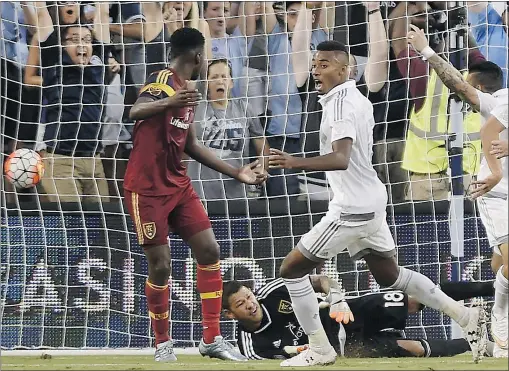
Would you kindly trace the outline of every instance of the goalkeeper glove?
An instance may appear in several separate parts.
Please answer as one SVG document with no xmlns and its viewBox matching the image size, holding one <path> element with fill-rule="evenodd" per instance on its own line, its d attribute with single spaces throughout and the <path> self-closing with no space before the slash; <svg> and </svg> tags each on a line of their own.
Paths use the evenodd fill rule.
<svg viewBox="0 0 509 371">
<path fill-rule="evenodd" d="M 329 313 L 330 317 L 336 320 L 337 322 L 347 324 L 354 321 L 354 317 L 345 299 L 344 293 L 340 289 L 331 288 L 326 298 L 319 305 L 320 309 L 329 307 Z"/>
</svg>

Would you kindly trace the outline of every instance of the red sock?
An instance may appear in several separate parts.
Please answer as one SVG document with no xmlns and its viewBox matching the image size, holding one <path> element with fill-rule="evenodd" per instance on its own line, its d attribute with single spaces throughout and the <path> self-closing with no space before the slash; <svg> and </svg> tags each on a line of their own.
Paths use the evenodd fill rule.
<svg viewBox="0 0 509 371">
<path fill-rule="evenodd" d="M 149 315 L 151 319 L 152 328 L 156 339 L 156 345 L 165 342 L 169 340 L 169 322 L 170 318 L 169 305 L 169 286 L 158 286 L 151 283 L 147 279 L 145 286 L 145 293 L 149 310 Z"/>
<path fill-rule="evenodd" d="M 216 336 L 220 335 L 220 327 L 219 323 L 221 307 L 222 293 L 222 284 L 223 286 L 219 262 L 209 265 L 198 265 L 197 274 L 197 287 L 200 294 L 202 306 L 203 339 L 206 344 L 213 343 Z"/>
</svg>

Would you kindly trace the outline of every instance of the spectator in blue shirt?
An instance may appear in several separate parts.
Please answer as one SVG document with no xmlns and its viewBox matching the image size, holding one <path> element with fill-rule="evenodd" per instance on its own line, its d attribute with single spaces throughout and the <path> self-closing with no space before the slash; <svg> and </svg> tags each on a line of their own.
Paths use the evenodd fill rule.
<svg viewBox="0 0 509 371">
<path fill-rule="evenodd" d="M 199 29 L 199 21 L 198 6 L 197 2 L 185 2 L 177 1 L 175 2 L 164 2 L 162 5 L 157 2 L 148 2 L 143 4 L 143 13 L 146 20 L 144 30 L 145 47 L 146 53 L 145 57 L 146 71 L 146 78 L 155 72 L 166 68 L 171 48 L 170 41 L 171 35 L 178 29 L 184 27 L 189 27 Z"/>
<path fill-rule="evenodd" d="M 501 3 L 502 7 L 500 13 L 496 10 L 492 4 L 485 1 L 472 1 L 468 9 L 468 20 L 471 26 L 471 31 L 482 54 L 490 61 L 497 64 L 502 70 L 504 75 L 504 87 L 508 87 L 508 45 L 509 39 L 507 33 L 507 6 L 504 1 Z"/>
<path fill-rule="evenodd" d="M 108 188 L 99 154 L 101 147 L 100 137 L 102 117 L 107 85 L 112 78 L 105 63 L 111 52 L 109 44 L 110 40 L 108 7 L 108 3 L 98 3 L 94 27 L 95 41 L 91 29 L 81 25 L 71 25 L 55 29 L 51 18 L 46 8 L 38 8 L 38 37 L 41 54 L 43 85 L 43 94 L 46 101 L 45 129 L 44 140 L 48 148 L 42 155 L 47 172 L 40 183 L 51 202 L 60 202 L 99 201 L 101 196 L 108 196 Z"/>
<path fill-rule="evenodd" d="M 113 15 L 114 23 L 111 23 L 110 30 L 113 36 L 114 43 L 118 43 L 124 51 L 124 61 L 127 68 L 128 77 L 126 82 L 134 84 L 136 88 L 141 88 L 145 81 L 145 50 L 143 40 L 143 23 L 145 20 L 140 2 L 120 1 L 111 8 L 109 16 Z"/>
<path fill-rule="evenodd" d="M 29 39 L 36 30 L 30 26 L 34 22 L 36 16 L 33 8 L 19 2 L 9 2 L 5 1 L 0 3 L 0 34 L 1 96 L 2 118 L 5 129 L 3 135 L 6 152 L 9 153 L 17 147 L 32 145 L 34 140 L 39 120 L 40 90 L 31 90 L 23 85 L 23 75 L 27 63 Z"/>
<path fill-rule="evenodd" d="M 301 153 L 302 118 L 303 104 L 299 94 L 299 89 L 306 90 L 305 85 L 310 75 L 311 59 L 311 49 L 329 37 L 322 29 L 313 30 L 313 18 L 312 9 L 303 6 L 302 2 L 286 2 L 286 22 L 280 22 L 275 15 L 272 2 L 265 2 L 266 25 L 268 33 L 269 77 L 269 98 L 268 108 L 270 112 L 266 133 L 271 148 L 278 148 L 290 153 Z M 296 175 L 286 176 L 286 186 L 280 171 L 271 172 L 272 176 L 267 183 L 267 195 L 272 196 L 284 194 L 300 194 L 300 185 Z M 320 2 L 307 4 L 312 7 L 321 6 Z M 291 169 L 285 174 L 296 174 Z"/>
<path fill-rule="evenodd" d="M 212 53 L 212 59 L 218 59 L 227 58 L 231 64 L 232 70 L 232 76 L 234 84 L 232 92 L 232 97 L 236 98 L 241 97 L 246 97 L 248 91 L 242 91 L 242 86 L 247 86 L 243 82 L 247 56 L 247 45 L 245 37 L 238 26 L 235 27 L 231 35 L 227 35 L 227 25 L 226 20 L 230 15 L 230 1 L 220 2 L 211 2 L 205 1 L 203 4 L 203 15 L 208 24 L 210 32 Z"/>
</svg>

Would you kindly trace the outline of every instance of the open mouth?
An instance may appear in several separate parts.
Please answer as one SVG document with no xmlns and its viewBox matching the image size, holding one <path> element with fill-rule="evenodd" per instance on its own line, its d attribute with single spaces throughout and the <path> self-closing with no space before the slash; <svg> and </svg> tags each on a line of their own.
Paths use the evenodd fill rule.
<svg viewBox="0 0 509 371">
<path fill-rule="evenodd" d="M 67 14 L 71 16 L 75 13 L 74 12 L 72 9 L 70 9 L 66 11 Z"/>
<path fill-rule="evenodd" d="M 321 81 L 315 80 L 315 88 L 316 90 L 320 90 L 322 89 L 322 85 Z"/>
<path fill-rule="evenodd" d="M 255 306 L 253 310 L 252 310 L 250 314 L 253 316 L 257 313 L 258 307 Z"/>
<path fill-rule="evenodd" d="M 87 59 L 88 54 L 87 53 L 86 51 L 78 51 L 77 54 L 77 56 L 81 63 L 85 63 Z"/>
<path fill-rule="evenodd" d="M 216 92 L 219 93 L 225 93 L 226 90 L 224 89 L 226 88 L 220 87 L 216 89 Z"/>
</svg>

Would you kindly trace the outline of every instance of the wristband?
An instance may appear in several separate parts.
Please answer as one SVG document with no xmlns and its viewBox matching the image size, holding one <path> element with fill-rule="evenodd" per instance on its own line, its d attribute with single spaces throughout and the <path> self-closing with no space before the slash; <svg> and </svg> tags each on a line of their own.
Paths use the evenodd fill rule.
<svg viewBox="0 0 509 371">
<path fill-rule="evenodd" d="M 424 60 L 428 60 L 429 59 L 434 55 L 436 54 L 434 50 L 431 47 L 427 46 L 421 51 L 420 55 L 421 54 L 422 55 Z"/>
<path fill-rule="evenodd" d="M 379 8 L 372 10 L 368 11 L 368 16 L 377 13 L 375 12 L 380 12 L 380 8 Z"/>
</svg>

